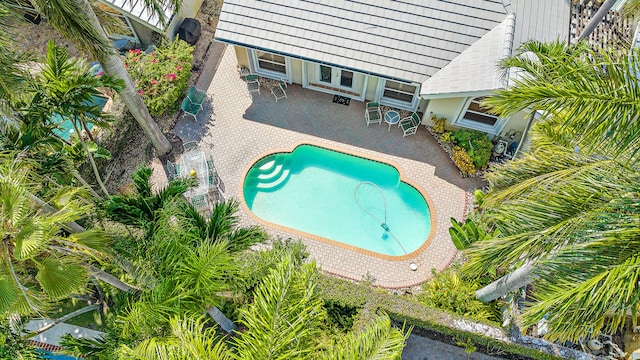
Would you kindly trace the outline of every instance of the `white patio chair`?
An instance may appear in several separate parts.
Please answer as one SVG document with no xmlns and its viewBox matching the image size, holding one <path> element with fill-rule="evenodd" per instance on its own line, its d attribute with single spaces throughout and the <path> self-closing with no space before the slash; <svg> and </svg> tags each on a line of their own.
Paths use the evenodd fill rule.
<svg viewBox="0 0 640 360">
<path fill-rule="evenodd" d="M 174 180 L 180 177 L 180 169 L 179 164 L 168 161 L 167 164 L 167 168 L 168 176 L 169 180 Z"/>
<path fill-rule="evenodd" d="M 201 194 L 203 195 L 196 195 L 189 198 L 190 202 L 193 206 L 198 212 L 203 212 L 210 211 L 209 203 L 207 198 L 205 194 Z"/>
<path fill-rule="evenodd" d="M 246 81 L 249 92 L 256 92 L 260 95 L 260 84 L 258 75 L 254 74 L 249 74 L 245 76 L 245 81 Z"/>
<path fill-rule="evenodd" d="M 381 124 L 382 120 L 382 114 L 378 102 L 370 102 L 366 104 L 365 115 L 367 126 L 372 123 L 376 123 Z"/>
<path fill-rule="evenodd" d="M 403 132 L 403 137 L 415 134 L 421 122 L 419 115 L 417 113 L 413 112 L 411 116 L 405 118 L 400 120 L 398 126 L 402 128 Z"/>
<path fill-rule="evenodd" d="M 279 80 L 279 83 L 275 86 L 271 88 L 271 91 L 275 98 L 276 98 L 276 102 L 280 99 L 284 98 L 288 98 L 286 93 L 287 85 L 285 81 L 283 80 Z"/>
</svg>

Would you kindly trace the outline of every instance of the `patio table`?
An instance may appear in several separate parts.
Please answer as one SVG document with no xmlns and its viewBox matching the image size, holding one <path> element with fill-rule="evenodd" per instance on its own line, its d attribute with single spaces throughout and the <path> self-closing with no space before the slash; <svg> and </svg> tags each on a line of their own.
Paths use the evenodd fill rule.
<svg viewBox="0 0 640 360">
<path fill-rule="evenodd" d="M 389 128 L 388 131 L 390 131 L 391 125 L 394 125 L 398 123 L 400 119 L 400 115 L 397 111 L 391 110 L 390 110 L 386 112 L 385 111 L 384 118 L 385 123 L 389 124 Z"/>
<path fill-rule="evenodd" d="M 196 195 L 206 194 L 208 192 L 209 180 L 208 182 L 209 171 L 206 157 L 203 151 L 197 149 L 196 149 L 183 153 L 180 159 L 180 176 L 186 178 L 196 175 L 198 182 L 198 186 L 189 190 L 185 195 L 189 197 Z"/>
</svg>

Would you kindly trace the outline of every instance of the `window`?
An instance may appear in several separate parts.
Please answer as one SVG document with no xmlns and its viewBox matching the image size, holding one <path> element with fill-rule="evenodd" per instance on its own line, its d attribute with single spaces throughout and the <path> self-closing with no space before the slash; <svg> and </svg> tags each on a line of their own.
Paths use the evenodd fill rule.
<svg viewBox="0 0 640 360">
<path fill-rule="evenodd" d="M 485 97 L 478 97 L 476 98 L 469 98 L 465 101 L 461 101 L 460 112 L 454 125 L 471 129 L 477 130 L 491 134 L 498 134 L 504 125 L 507 119 L 501 117 L 497 114 L 493 113 L 488 109 L 482 106 L 481 103 Z"/>
<path fill-rule="evenodd" d="M 387 80 L 384 87 L 383 96 L 384 98 L 391 99 L 402 102 L 407 103 L 412 103 L 416 94 L 417 90 L 417 86 L 405 83 L 403 83 Z"/>
<path fill-rule="evenodd" d="M 285 57 L 278 55 L 257 50 L 256 49 L 256 54 L 258 62 L 258 67 L 261 69 L 275 72 L 283 74 L 286 74 L 286 68 Z"/>
<path fill-rule="evenodd" d="M 480 103 L 485 97 L 479 97 L 471 100 L 467 109 L 463 116 L 463 120 L 467 120 L 493 127 L 497 123 L 499 118 L 496 114 L 492 113 L 486 108 L 482 107 Z"/>
</svg>

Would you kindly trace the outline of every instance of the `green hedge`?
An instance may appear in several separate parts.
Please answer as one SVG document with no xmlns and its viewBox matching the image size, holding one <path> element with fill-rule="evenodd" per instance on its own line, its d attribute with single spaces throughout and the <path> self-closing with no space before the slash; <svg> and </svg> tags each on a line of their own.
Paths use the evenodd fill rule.
<svg viewBox="0 0 640 360">
<path fill-rule="evenodd" d="M 558 360 L 562 358 L 514 344 L 506 343 L 502 341 L 480 335 L 459 330 L 446 324 L 453 324 L 454 320 L 463 319 L 433 308 L 429 308 L 400 296 L 391 295 L 380 289 L 372 288 L 333 277 L 322 275 L 317 285 L 321 295 L 325 301 L 330 301 L 345 306 L 363 307 L 368 301 L 375 303 L 378 308 L 386 312 L 395 321 L 402 322 L 431 331 L 450 336 L 456 339 L 458 343 L 462 343 L 470 347 L 481 347 L 487 349 L 495 349 L 493 353 L 499 353 L 515 355 L 537 360 Z M 479 323 L 480 321 L 470 320 Z M 496 326 L 486 323 L 487 325 Z"/>
</svg>

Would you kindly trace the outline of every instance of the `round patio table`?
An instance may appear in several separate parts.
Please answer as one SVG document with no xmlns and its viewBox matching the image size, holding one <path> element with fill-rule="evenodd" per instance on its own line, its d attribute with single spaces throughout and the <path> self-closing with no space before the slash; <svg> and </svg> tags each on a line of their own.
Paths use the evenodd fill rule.
<svg viewBox="0 0 640 360">
<path fill-rule="evenodd" d="M 392 110 L 385 112 L 384 117 L 384 119 L 385 123 L 389 124 L 389 128 L 388 131 L 390 131 L 391 125 L 394 125 L 398 123 L 400 119 L 400 116 L 398 112 L 393 110 Z"/>
</svg>

